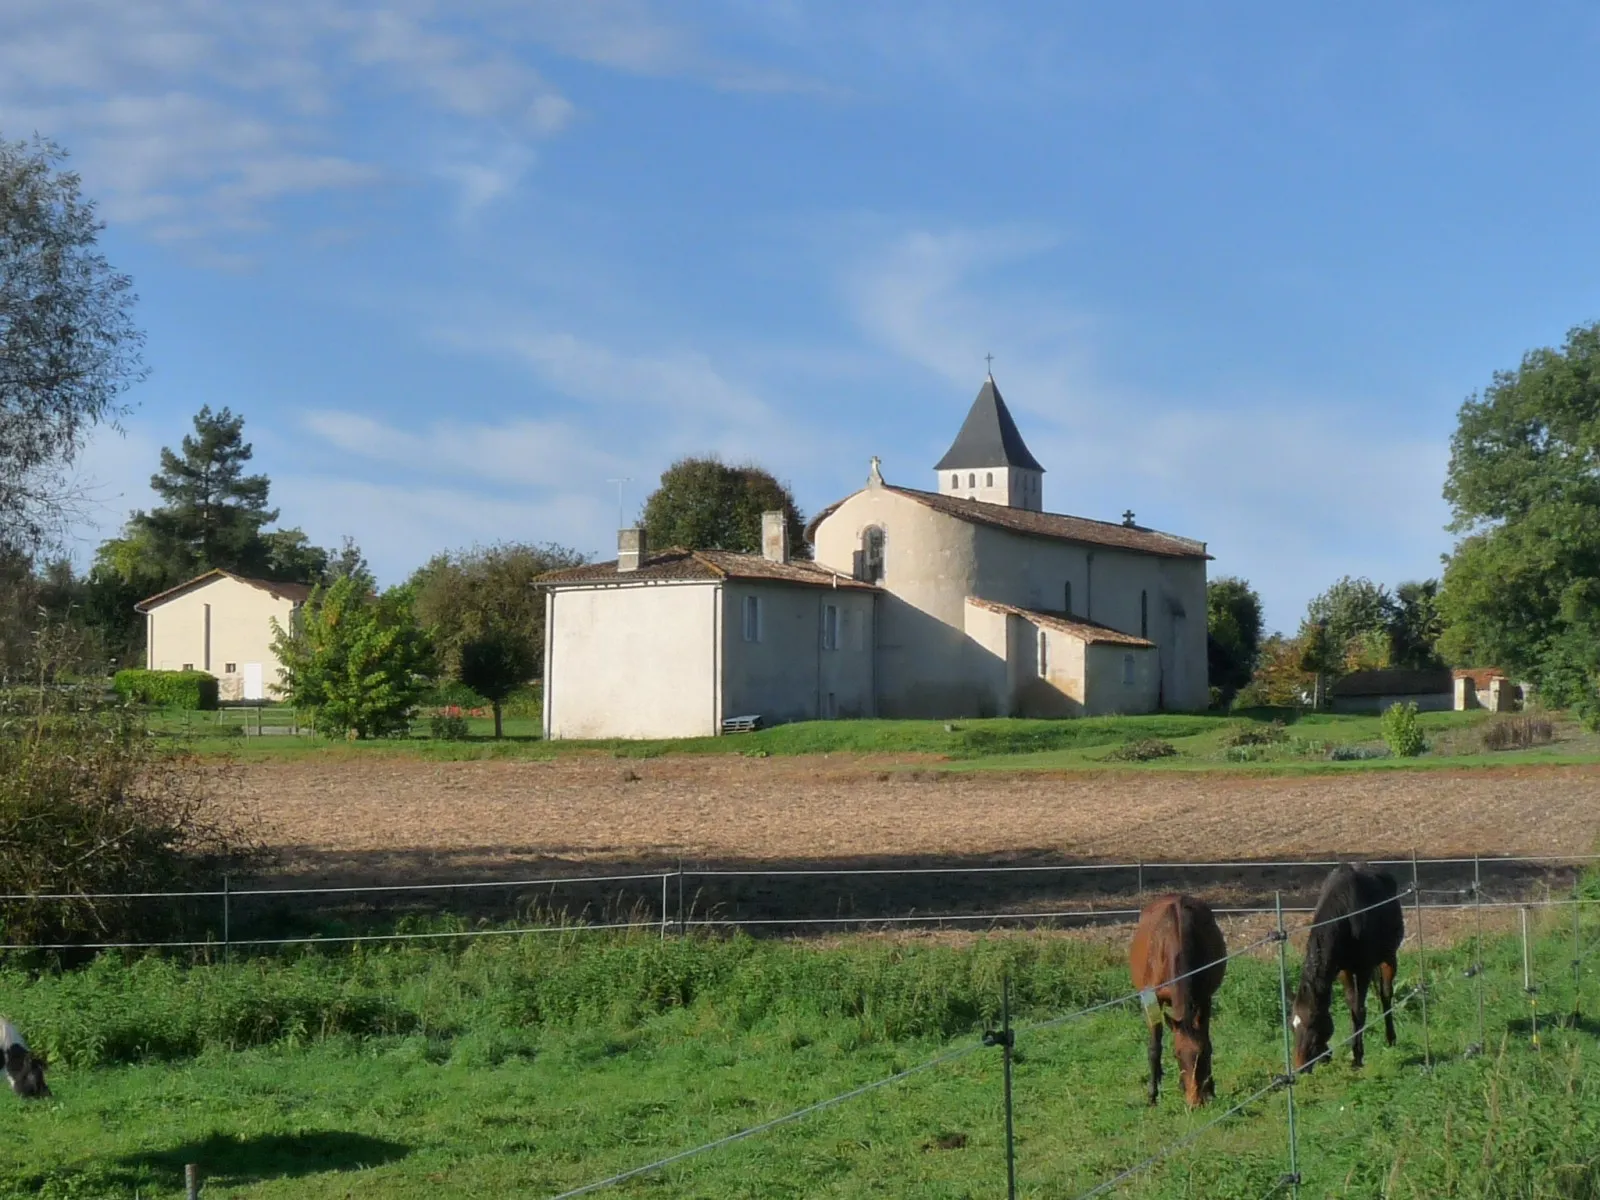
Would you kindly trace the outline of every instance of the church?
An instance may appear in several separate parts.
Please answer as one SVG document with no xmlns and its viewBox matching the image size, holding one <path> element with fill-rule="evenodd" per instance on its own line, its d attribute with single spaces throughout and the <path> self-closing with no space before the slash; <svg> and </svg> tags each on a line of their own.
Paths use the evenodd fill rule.
<svg viewBox="0 0 1600 1200">
<path fill-rule="evenodd" d="M 1139 526 L 1130 511 L 1119 524 L 1048 512 L 1043 508 L 1043 467 L 1031 454 L 991 374 L 984 382 L 950 449 L 935 466 L 931 491 L 890 484 L 873 458 L 864 488 L 822 510 L 806 528 L 812 559 L 793 557 L 782 513 L 765 514 L 761 554 L 648 546 L 638 527 L 619 531 L 618 559 L 550 573 L 537 582 L 545 592 L 544 733 L 549 738 L 705 736 L 758 723 L 873 716 L 894 718 L 1065 717 L 1203 709 L 1208 705 L 1205 543 Z"/>
</svg>

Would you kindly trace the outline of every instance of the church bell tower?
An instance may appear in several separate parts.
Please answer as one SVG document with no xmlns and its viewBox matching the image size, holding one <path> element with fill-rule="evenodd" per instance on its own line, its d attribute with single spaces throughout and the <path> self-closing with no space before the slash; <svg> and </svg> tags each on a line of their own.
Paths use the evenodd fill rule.
<svg viewBox="0 0 1600 1200">
<path fill-rule="evenodd" d="M 1042 477 L 1045 470 L 1030 453 L 990 373 L 981 388 L 953 444 L 936 466 L 937 493 L 1032 511 L 1042 511 Z"/>
</svg>

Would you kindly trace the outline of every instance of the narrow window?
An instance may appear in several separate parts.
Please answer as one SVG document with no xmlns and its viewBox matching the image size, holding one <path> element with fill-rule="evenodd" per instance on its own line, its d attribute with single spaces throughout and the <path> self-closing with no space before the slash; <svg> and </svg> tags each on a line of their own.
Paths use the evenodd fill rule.
<svg viewBox="0 0 1600 1200">
<path fill-rule="evenodd" d="M 1048 674 L 1048 638 L 1047 633 L 1043 628 L 1037 630 L 1037 673 L 1040 678 L 1046 678 Z"/>
<path fill-rule="evenodd" d="M 885 532 L 880 526 L 870 526 L 863 532 L 863 565 L 862 576 L 865 581 L 876 583 L 882 581 L 884 574 L 884 560 Z"/>
<path fill-rule="evenodd" d="M 225 669 L 224 673 L 230 675 L 237 673 L 237 663 L 225 663 Z"/>
<path fill-rule="evenodd" d="M 992 472 L 988 472 L 986 475 L 986 487 L 994 487 L 994 477 Z"/>
<path fill-rule="evenodd" d="M 1123 684 L 1126 686 L 1132 686 L 1135 682 L 1135 657 L 1131 654 L 1125 654 L 1123 661 Z"/>
<path fill-rule="evenodd" d="M 1141 591 L 1140 614 L 1140 634 L 1141 638 L 1148 639 L 1148 595 L 1147 591 Z"/>
<path fill-rule="evenodd" d="M 976 487 L 975 478 L 975 473 L 969 473 L 968 482 L 968 487 Z"/>
<path fill-rule="evenodd" d="M 761 621 L 760 600 L 758 596 L 750 595 L 743 598 L 743 637 L 745 641 L 755 643 L 761 641 Z"/>
<path fill-rule="evenodd" d="M 959 474 L 952 474 L 951 483 L 951 488 L 959 488 Z"/>
<path fill-rule="evenodd" d="M 825 701 L 824 718 L 829 720 L 836 719 L 837 715 L 836 694 L 829 691 L 826 695 Z"/>
<path fill-rule="evenodd" d="M 823 609 L 822 645 L 825 650 L 837 650 L 840 644 L 839 633 L 839 609 L 837 605 L 827 604 Z"/>
<path fill-rule="evenodd" d="M 1064 587 L 1064 610 L 1069 616 L 1073 613 L 1072 602 L 1072 586 L 1070 580 L 1065 582 Z"/>
</svg>

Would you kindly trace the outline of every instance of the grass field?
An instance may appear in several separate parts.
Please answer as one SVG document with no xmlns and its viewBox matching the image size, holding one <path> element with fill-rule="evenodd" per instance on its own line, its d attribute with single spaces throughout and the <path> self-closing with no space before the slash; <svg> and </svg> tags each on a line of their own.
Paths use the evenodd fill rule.
<svg viewBox="0 0 1600 1200">
<path fill-rule="evenodd" d="M 52 1103 L 0 1103 L 0 1196 L 179 1196 L 183 1163 L 198 1160 L 210 1174 L 207 1196 L 440 1198 L 497 1195 L 546 1196 L 720 1137 L 966 1046 L 996 1021 L 1001 975 L 1010 972 L 1019 1031 L 1015 1082 L 1020 1196 L 1073 1197 L 1189 1133 L 1199 1137 L 1116 1193 L 1147 1198 L 1265 1196 L 1286 1167 L 1285 1096 L 1274 1092 L 1209 1132 L 1200 1128 L 1283 1070 L 1277 963 L 1271 955 L 1232 961 L 1216 1014 L 1218 1104 L 1196 1116 L 1183 1110 L 1172 1068 L 1160 1106 L 1143 1105 L 1143 1024 L 1129 1005 L 1040 1031 L 1028 1026 L 1127 990 L 1119 949 L 1044 934 L 986 937 L 962 946 L 855 939 L 829 945 L 573 934 L 561 937 L 185 968 L 159 960 L 104 961 L 65 975 L 0 974 L 11 1016 L 58 1059 Z M 1462 1059 L 1477 1035 L 1477 983 L 1463 978 L 1469 947 L 1430 954 L 1429 1040 L 1435 1067 L 1424 1070 L 1421 1013 L 1414 1001 L 1401 1011 L 1396 1049 L 1369 1038 L 1366 1070 L 1353 1074 L 1345 1053 L 1297 1086 L 1303 1195 L 1585 1197 L 1600 1194 L 1600 1048 L 1592 1023 L 1545 1029 L 1540 1050 L 1531 1046 L 1518 943 L 1505 939 L 1484 955 L 1488 1055 Z M 603 1193 L 638 1197 L 991 1196 L 1004 1194 L 1003 1124 L 999 1051 L 979 1049 L 903 1082 Z M 1544 1018 L 1573 1009 L 1570 927 L 1556 914 L 1535 945 Z M 1401 993 L 1419 978 L 1415 956 L 1401 962 Z M 1583 975 L 1584 1000 L 1600 1005 L 1600 980 Z"/>
<path fill-rule="evenodd" d="M 1379 717 L 1267 710 L 1230 715 L 1170 714 L 1066 720 L 994 719 L 959 721 L 867 720 L 800 722 L 736 736 L 661 740 L 541 741 L 537 718 L 506 719 L 504 740 L 494 741 L 490 719 L 469 719 L 470 738 L 459 742 L 430 739 L 426 721 L 414 721 L 411 737 L 351 743 L 289 732 L 296 720 L 292 709 L 270 707 L 263 709 L 225 709 L 215 713 L 157 713 L 153 728 L 204 754 L 226 754 L 243 760 L 362 755 L 399 755 L 441 762 L 603 753 L 626 759 L 737 754 L 756 757 L 832 754 L 937 756 L 960 769 L 1045 770 L 1126 769 L 1269 771 L 1289 773 L 1482 765 L 1522 762 L 1576 763 L 1600 761 L 1600 737 L 1557 715 L 1555 742 L 1530 749 L 1485 753 L 1478 734 L 1488 713 L 1423 713 L 1420 720 L 1429 742 L 1427 752 L 1415 759 L 1372 758 L 1333 762 L 1333 750 L 1356 748 L 1373 755 L 1383 751 Z M 1170 743 L 1177 755 L 1148 762 L 1122 762 L 1111 756 L 1125 746 L 1153 738 Z M 1269 740 L 1238 746 L 1244 730 Z M 268 736 L 246 736 L 265 726 Z"/>
</svg>

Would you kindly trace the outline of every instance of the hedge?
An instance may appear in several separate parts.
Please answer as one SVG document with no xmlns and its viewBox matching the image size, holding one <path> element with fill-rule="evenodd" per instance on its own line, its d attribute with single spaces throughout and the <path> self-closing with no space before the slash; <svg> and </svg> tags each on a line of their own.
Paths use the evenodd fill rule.
<svg viewBox="0 0 1600 1200">
<path fill-rule="evenodd" d="M 113 689 L 126 700 L 155 707 L 194 710 L 215 710 L 219 701 L 218 680 L 208 673 L 199 671 L 171 671 L 136 669 L 126 669 L 116 673 L 113 679 Z"/>
</svg>

